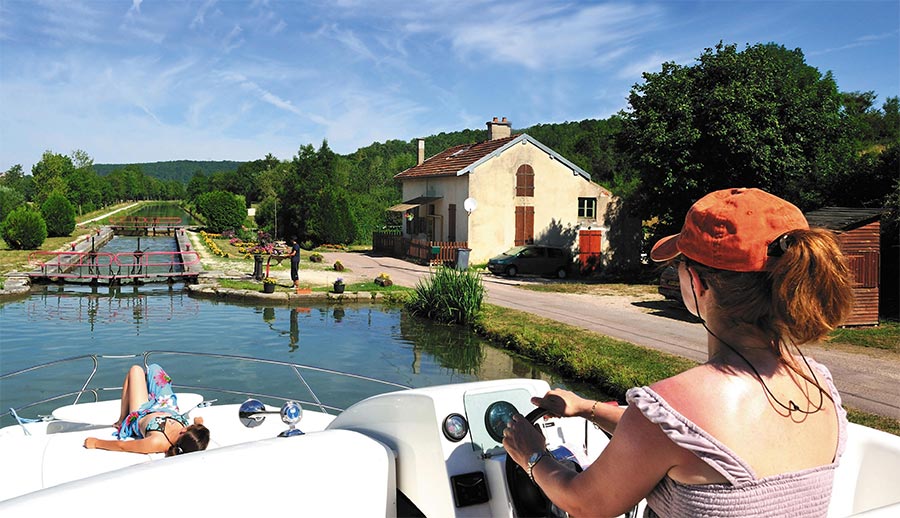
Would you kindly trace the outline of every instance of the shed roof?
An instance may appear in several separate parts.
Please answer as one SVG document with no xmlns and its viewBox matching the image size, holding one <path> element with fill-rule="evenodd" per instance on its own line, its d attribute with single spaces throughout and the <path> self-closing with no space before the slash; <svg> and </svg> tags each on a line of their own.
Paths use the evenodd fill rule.
<svg viewBox="0 0 900 518">
<path fill-rule="evenodd" d="M 824 207 L 824 208 L 805 213 L 806 218 L 810 226 L 826 228 L 832 230 L 850 230 L 870 223 L 879 219 L 886 209 L 882 208 L 862 208 L 840 207 Z"/>
</svg>

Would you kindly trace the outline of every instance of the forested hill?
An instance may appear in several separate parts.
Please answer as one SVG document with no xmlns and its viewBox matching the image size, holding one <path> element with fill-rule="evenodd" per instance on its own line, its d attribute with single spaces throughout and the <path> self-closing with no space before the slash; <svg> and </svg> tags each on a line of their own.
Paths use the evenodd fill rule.
<svg viewBox="0 0 900 518">
<path fill-rule="evenodd" d="M 513 133 L 527 133 L 561 154 L 590 173 L 595 181 L 608 184 L 612 179 L 612 173 L 617 161 L 613 147 L 613 138 L 620 128 L 620 120 L 614 117 L 608 120 L 586 119 L 582 121 L 535 125 L 527 128 L 513 128 Z M 94 170 L 101 176 L 106 176 L 113 171 L 138 166 L 143 174 L 162 180 L 178 180 L 186 185 L 199 170 L 208 177 L 216 173 L 228 173 L 236 171 L 243 162 L 233 161 L 206 161 L 179 160 L 148 163 L 122 164 L 93 164 Z M 379 155 L 386 165 L 399 155 L 416 156 L 415 139 L 408 141 L 390 140 L 383 143 L 377 142 L 357 150 L 348 156 L 358 163 L 364 156 L 370 159 Z M 466 129 L 458 131 L 426 136 L 426 156 L 431 156 L 451 146 L 479 142 L 488 138 L 486 129 Z M 389 177 L 400 172 L 403 168 L 389 171 Z M 292 157 L 277 157 L 281 160 L 291 161 Z"/>
<path fill-rule="evenodd" d="M 105 176 L 116 170 L 124 169 L 129 166 L 138 166 L 144 174 L 161 180 L 178 180 L 186 185 L 198 170 L 208 176 L 215 173 L 236 171 L 243 162 L 233 161 L 207 161 L 177 160 L 160 162 L 129 164 L 94 164 L 93 168 L 99 176 Z"/>
</svg>

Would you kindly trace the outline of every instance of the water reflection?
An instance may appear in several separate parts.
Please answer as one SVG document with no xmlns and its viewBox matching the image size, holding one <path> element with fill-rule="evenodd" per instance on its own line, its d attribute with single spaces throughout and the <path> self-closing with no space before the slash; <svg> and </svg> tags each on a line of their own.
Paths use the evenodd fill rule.
<svg viewBox="0 0 900 518">
<path fill-rule="evenodd" d="M 416 355 L 412 366 L 414 373 L 419 371 L 418 361 L 422 352 L 434 357 L 445 368 L 475 376 L 478 380 L 501 379 L 513 377 L 539 379 L 551 382 L 552 377 L 533 363 L 486 344 L 484 340 L 473 332 L 455 325 L 440 325 L 404 312 L 400 318 L 400 326 L 403 336 L 416 344 Z"/>
<path fill-rule="evenodd" d="M 282 336 L 288 336 L 288 351 L 292 353 L 299 349 L 300 335 L 300 322 L 299 318 L 301 314 L 307 315 L 311 315 L 311 308 L 306 307 L 284 308 L 264 307 L 262 310 L 262 318 L 271 330 Z M 289 327 L 287 331 L 278 327 L 276 320 L 276 312 L 283 315 L 285 312 L 288 315 Z"/>
<path fill-rule="evenodd" d="M 92 332 L 96 325 L 116 323 L 132 324 L 138 331 L 144 323 L 171 321 L 177 319 L 196 317 L 199 312 L 200 302 L 183 296 L 179 300 L 179 304 L 174 303 L 175 299 L 168 297 L 152 297 L 145 288 L 134 285 L 123 286 L 119 285 L 102 286 L 94 284 L 76 288 L 71 286 L 59 285 L 43 285 L 32 289 L 32 296 L 26 300 L 25 314 L 28 322 L 42 321 L 87 323 Z M 153 291 L 157 294 L 165 292 L 173 296 L 176 292 L 173 286 L 166 285 Z"/>
<path fill-rule="evenodd" d="M 563 380 L 522 359 L 490 345 L 465 327 L 440 325 L 411 316 L 398 309 L 374 304 L 355 304 L 343 306 L 271 307 L 192 298 L 179 285 L 150 284 L 142 286 L 43 286 L 24 299 L 0 303 L 0 363 L 5 373 L 39 363 L 86 354 L 109 355 L 113 363 L 94 378 L 99 386 L 116 387 L 121 384 L 121 373 L 135 360 L 128 356 L 151 350 L 209 352 L 295 362 L 382 379 L 413 387 L 515 377 L 543 379 L 556 386 Z M 176 378 L 198 386 L 225 387 L 249 393 L 282 393 L 296 381 L 296 377 L 266 372 L 258 368 L 236 367 L 233 362 L 181 360 L 165 367 Z M 7 408 L 38 399 L 34 394 L 57 394 L 80 387 L 89 371 L 66 366 L 48 373 L 47 380 L 0 383 L 0 408 Z M 369 395 L 353 384 L 335 385 L 327 376 L 309 375 L 307 379 L 319 395 L 327 394 L 332 405 L 343 408 Z"/>
</svg>

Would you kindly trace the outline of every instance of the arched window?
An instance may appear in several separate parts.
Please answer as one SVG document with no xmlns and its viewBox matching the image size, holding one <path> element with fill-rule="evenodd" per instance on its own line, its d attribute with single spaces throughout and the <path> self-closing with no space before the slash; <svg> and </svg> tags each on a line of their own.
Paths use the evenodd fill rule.
<svg viewBox="0 0 900 518">
<path fill-rule="evenodd" d="M 520 166 L 517 170 L 516 175 L 516 196 L 534 196 L 534 169 L 529 165 L 525 164 Z"/>
</svg>

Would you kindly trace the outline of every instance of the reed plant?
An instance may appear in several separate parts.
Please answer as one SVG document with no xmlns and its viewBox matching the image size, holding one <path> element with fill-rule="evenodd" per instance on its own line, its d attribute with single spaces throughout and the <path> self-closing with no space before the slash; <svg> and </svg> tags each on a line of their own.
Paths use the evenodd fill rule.
<svg viewBox="0 0 900 518">
<path fill-rule="evenodd" d="M 428 276 L 417 283 L 415 290 L 406 306 L 411 313 L 440 322 L 468 325 L 474 323 L 480 315 L 485 292 L 480 273 L 468 270 L 460 270 L 444 267 L 439 267 Z"/>
</svg>

